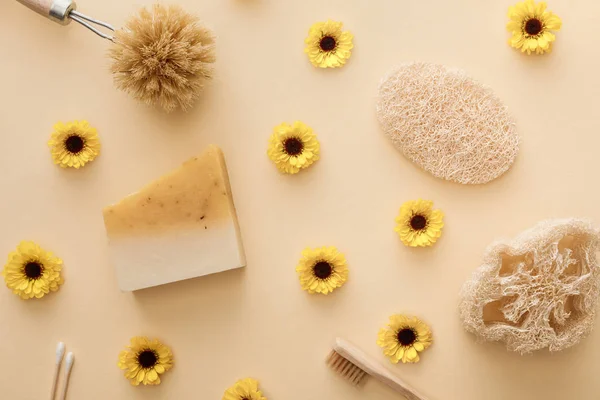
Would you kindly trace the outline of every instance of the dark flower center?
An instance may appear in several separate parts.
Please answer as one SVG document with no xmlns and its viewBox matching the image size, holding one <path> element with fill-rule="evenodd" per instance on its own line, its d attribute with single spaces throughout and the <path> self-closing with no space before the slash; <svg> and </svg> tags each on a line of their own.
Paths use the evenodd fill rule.
<svg viewBox="0 0 600 400">
<path fill-rule="evenodd" d="M 425 217 L 421 215 L 415 215 L 411 218 L 410 222 L 411 228 L 414 230 L 422 230 L 426 227 L 427 223 L 427 221 Z"/>
<path fill-rule="evenodd" d="M 142 368 L 150 368 L 154 367 L 157 363 L 158 359 L 156 354 L 154 351 L 150 350 L 145 350 L 138 354 L 138 362 Z"/>
<path fill-rule="evenodd" d="M 84 147 L 84 141 L 80 136 L 76 135 L 71 135 L 73 136 L 68 137 L 65 142 L 66 149 L 71 153 L 76 154 L 80 152 Z"/>
<path fill-rule="evenodd" d="M 398 332 L 397 337 L 399 343 L 404 346 L 409 346 L 413 344 L 416 340 L 416 334 L 414 330 L 410 328 L 403 328 Z"/>
<path fill-rule="evenodd" d="M 300 139 L 292 137 L 285 140 L 284 143 L 285 152 L 289 155 L 291 156 L 295 156 L 301 153 L 302 153 L 303 149 L 304 149 L 304 145 Z"/>
<path fill-rule="evenodd" d="M 322 279 L 326 279 L 331 276 L 333 270 L 331 264 L 325 261 L 318 261 L 313 267 L 314 274 L 317 278 Z"/>
<path fill-rule="evenodd" d="M 532 18 L 527 21 L 525 25 L 525 29 L 526 33 L 533 36 L 537 35 L 541 32 L 543 28 L 543 24 L 540 20 L 536 18 Z"/>
<path fill-rule="evenodd" d="M 320 41 L 319 45 L 322 50 L 327 52 L 330 51 L 334 50 L 336 48 L 337 44 L 336 40 L 333 37 L 329 36 L 324 36 Z"/>
<path fill-rule="evenodd" d="M 41 264 L 37 262 L 32 261 L 25 264 L 24 269 L 25 275 L 30 279 L 38 279 L 42 276 L 43 268 Z"/>
</svg>

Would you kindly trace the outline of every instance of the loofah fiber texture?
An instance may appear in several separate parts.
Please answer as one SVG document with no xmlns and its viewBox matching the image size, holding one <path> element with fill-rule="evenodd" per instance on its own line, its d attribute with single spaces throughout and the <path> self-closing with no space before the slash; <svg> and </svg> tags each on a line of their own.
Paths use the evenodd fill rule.
<svg viewBox="0 0 600 400">
<path fill-rule="evenodd" d="M 108 53 L 113 61 L 111 68 L 116 86 L 128 93 L 138 100 L 150 105 L 158 104 L 168 112 L 178 109 L 189 110 L 208 81 L 212 77 L 215 58 L 215 40 L 211 31 L 200 24 L 198 18 L 188 13 L 176 5 L 167 6 L 156 4 L 149 9 L 144 8 L 127 22 L 124 29 L 118 30 L 115 35 L 115 41 Z"/>
<path fill-rule="evenodd" d="M 483 184 L 497 178 L 510 168 L 518 152 L 519 140 L 515 125 L 506 108 L 491 90 L 468 77 L 464 72 L 439 65 L 423 63 L 412 63 L 402 65 L 390 72 L 381 82 L 377 107 L 378 119 L 384 131 L 398 149 L 410 160 L 436 177 L 464 184 Z"/>
<path fill-rule="evenodd" d="M 465 328 L 485 341 L 504 341 L 508 349 L 523 354 L 545 348 L 551 351 L 559 351 L 575 345 L 592 330 L 600 288 L 600 269 L 596 255 L 598 249 L 599 233 L 589 222 L 573 219 L 544 221 L 512 240 L 496 242 L 486 252 L 483 263 L 463 286 L 459 309 Z"/>
</svg>

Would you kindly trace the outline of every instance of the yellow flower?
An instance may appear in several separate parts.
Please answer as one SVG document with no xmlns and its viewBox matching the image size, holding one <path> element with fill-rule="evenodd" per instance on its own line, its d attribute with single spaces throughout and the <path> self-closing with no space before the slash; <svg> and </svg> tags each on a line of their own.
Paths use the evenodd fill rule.
<svg viewBox="0 0 600 400">
<path fill-rule="evenodd" d="M 348 271 L 345 256 L 334 247 L 322 247 L 317 249 L 306 248 L 302 253 L 302 257 L 296 269 L 299 277 L 302 288 L 312 294 L 316 293 L 327 294 L 344 285 L 348 278 Z"/>
<path fill-rule="evenodd" d="M 342 31 L 343 23 L 330 20 L 326 22 L 319 22 L 312 25 L 309 30 L 309 34 L 305 41 L 306 44 L 305 51 L 308 55 L 309 59 L 313 66 L 323 68 L 335 68 L 343 66 L 350 57 L 353 46 L 353 35 L 347 31 Z"/>
<path fill-rule="evenodd" d="M 258 387 L 259 382 L 257 380 L 250 378 L 239 380 L 232 386 L 226 390 L 223 396 L 222 400 L 267 400 L 262 394 Z"/>
<path fill-rule="evenodd" d="M 403 204 L 400 209 L 400 213 L 396 220 L 398 224 L 395 229 L 404 244 L 411 247 L 425 247 L 433 245 L 441 235 L 441 232 L 444 225 L 443 220 L 444 215 L 442 211 L 438 210 L 433 210 L 433 202 L 419 199 L 415 201 L 408 201 Z"/>
<path fill-rule="evenodd" d="M 125 350 L 120 352 L 119 356 L 118 367 L 125 371 L 124 375 L 133 385 L 137 386 L 141 383 L 144 385 L 159 385 L 161 382 L 159 375 L 169 370 L 173 367 L 173 355 L 170 348 L 155 339 L 151 340 L 146 337 L 138 337 L 131 338 L 130 344 Z"/>
<path fill-rule="evenodd" d="M 296 174 L 302 169 L 307 168 L 319 159 L 320 144 L 315 135 L 310 127 L 300 121 L 296 121 L 293 125 L 283 123 L 275 127 L 272 135 L 269 140 L 269 145 L 267 153 L 270 158 L 281 172 L 289 174 Z"/>
<path fill-rule="evenodd" d="M 377 344 L 384 350 L 384 354 L 395 364 L 401 360 L 404 363 L 415 363 L 420 360 L 419 353 L 428 348 L 432 343 L 432 333 L 429 327 L 422 321 L 415 317 L 397 314 L 390 317 L 388 325 L 379 330 Z"/>
<path fill-rule="evenodd" d="M 510 19 L 507 25 L 507 30 L 513 34 L 508 43 L 513 47 L 527 53 L 529 56 L 533 51 L 537 54 L 542 54 L 551 52 L 552 44 L 556 38 L 552 31 L 557 31 L 561 29 L 562 22 L 560 18 L 548 10 L 546 2 L 541 2 L 537 4 L 532 0 L 525 0 L 509 8 L 508 15 Z"/>
<path fill-rule="evenodd" d="M 17 249 L 9 254 L 7 263 L 4 267 L 2 274 L 8 288 L 12 289 L 15 294 L 19 295 L 22 299 L 41 298 L 51 291 L 57 291 L 64 282 L 61 272 L 63 263 L 61 259 L 55 256 L 50 252 L 46 251 L 34 242 L 28 241 L 23 241 L 18 245 Z"/>
<path fill-rule="evenodd" d="M 69 167 L 79 168 L 92 161 L 97 157 L 100 151 L 100 142 L 95 128 L 91 127 L 87 121 L 73 121 L 65 124 L 60 122 L 54 125 L 52 134 L 48 144 L 51 148 L 51 152 L 54 162 L 64 168 Z"/>
</svg>

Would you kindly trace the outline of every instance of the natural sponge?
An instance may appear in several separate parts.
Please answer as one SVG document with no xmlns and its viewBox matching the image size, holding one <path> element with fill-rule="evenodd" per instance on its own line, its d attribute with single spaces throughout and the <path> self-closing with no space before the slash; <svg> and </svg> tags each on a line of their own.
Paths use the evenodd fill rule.
<svg viewBox="0 0 600 400">
<path fill-rule="evenodd" d="M 439 65 L 420 63 L 412 63 L 400 66 L 389 73 L 380 84 L 377 108 L 378 118 L 383 129 L 398 149 L 410 160 L 436 177 L 464 184 L 480 184 L 489 182 L 507 171 L 517 155 L 519 139 L 513 121 L 504 105 L 489 88 L 483 86 L 467 76 L 464 72 Z"/>
<path fill-rule="evenodd" d="M 576 344 L 592 330 L 600 288 L 600 269 L 596 255 L 598 248 L 599 232 L 587 221 L 569 219 L 546 221 L 521 234 L 513 240 L 496 242 L 486 251 L 483 263 L 463 287 L 461 293 L 460 314 L 466 329 L 485 341 L 504 341 L 508 349 L 522 354 L 545 348 L 551 351 L 559 351 Z"/>
</svg>

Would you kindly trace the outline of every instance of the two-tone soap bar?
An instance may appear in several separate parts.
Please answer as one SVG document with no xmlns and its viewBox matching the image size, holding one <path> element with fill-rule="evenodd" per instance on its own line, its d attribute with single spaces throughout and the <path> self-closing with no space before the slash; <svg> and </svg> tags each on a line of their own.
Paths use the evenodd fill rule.
<svg viewBox="0 0 600 400">
<path fill-rule="evenodd" d="M 202 276 L 245 266 L 245 259 L 225 161 L 222 151 L 216 146 L 212 145 L 200 156 L 190 159 L 177 169 L 161 177 L 135 193 L 126 197 L 116 204 L 106 207 L 103 212 L 110 250 L 116 268 L 119 287 L 124 291 L 131 291 Z"/>
</svg>

